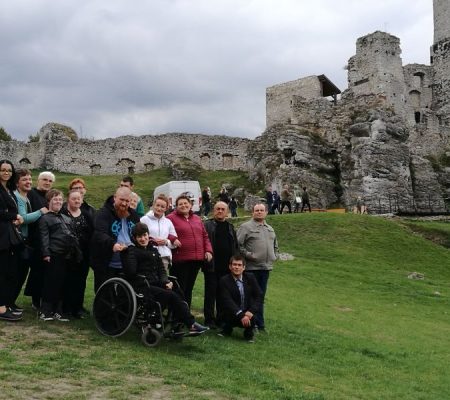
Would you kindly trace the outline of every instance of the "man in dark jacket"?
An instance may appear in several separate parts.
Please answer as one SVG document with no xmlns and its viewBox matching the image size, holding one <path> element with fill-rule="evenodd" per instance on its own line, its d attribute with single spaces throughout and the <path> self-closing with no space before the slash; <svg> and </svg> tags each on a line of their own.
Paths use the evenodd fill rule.
<svg viewBox="0 0 450 400">
<path fill-rule="evenodd" d="M 239 248 L 235 230 L 233 225 L 226 220 L 228 213 L 228 205 L 224 202 L 219 201 L 215 205 L 213 211 L 213 218 L 206 221 L 204 225 L 213 248 L 213 259 L 210 263 L 206 264 L 203 270 L 204 274 L 204 308 L 205 324 L 212 328 L 214 328 L 221 323 L 220 318 L 220 299 L 218 299 L 218 285 L 220 278 L 229 273 L 228 267 L 231 256 L 239 254 Z M 215 307 L 217 310 L 217 315 L 215 312 Z"/>
<path fill-rule="evenodd" d="M 94 273 L 94 287 L 96 292 L 102 283 L 111 277 L 116 276 L 122 269 L 122 265 L 120 257 L 120 252 L 126 249 L 131 243 L 131 231 L 135 224 L 139 221 L 139 217 L 135 211 L 129 207 L 131 190 L 126 187 L 119 187 L 114 195 L 109 197 L 102 208 L 96 214 L 94 226 L 94 231 L 91 242 L 91 262 Z"/>
<path fill-rule="evenodd" d="M 230 336 L 234 327 L 244 327 L 244 338 L 250 342 L 253 341 L 255 322 L 255 314 L 260 310 L 262 302 L 262 292 L 253 274 L 244 272 L 245 268 L 245 259 L 241 256 L 233 256 L 230 261 L 229 266 L 230 273 L 226 276 L 222 277 L 219 284 L 221 300 L 221 304 L 223 309 L 223 328 L 219 335 L 224 336 Z"/>
</svg>

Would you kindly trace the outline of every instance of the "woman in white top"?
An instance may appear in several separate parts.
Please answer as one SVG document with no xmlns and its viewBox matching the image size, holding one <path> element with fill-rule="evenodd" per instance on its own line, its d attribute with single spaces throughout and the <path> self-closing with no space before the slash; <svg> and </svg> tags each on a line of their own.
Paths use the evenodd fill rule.
<svg viewBox="0 0 450 400">
<path fill-rule="evenodd" d="M 154 201 L 151 210 L 139 220 L 148 226 L 151 240 L 157 248 L 159 253 L 160 254 L 165 268 L 168 273 L 172 257 L 171 249 L 179 246 L 180 244 L 174 227 L 172 222 L 164 216 L 169 204 L 168 198 L 163 194 L 159 194 Z"/>
</svg>

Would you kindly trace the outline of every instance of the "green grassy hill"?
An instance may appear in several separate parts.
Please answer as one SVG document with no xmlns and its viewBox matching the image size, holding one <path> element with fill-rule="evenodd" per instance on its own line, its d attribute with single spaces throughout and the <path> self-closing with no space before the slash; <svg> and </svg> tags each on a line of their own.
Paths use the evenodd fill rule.
<svg viewBox="0 0 450 400">
<path fill-rule="evenodd" d="M 413 233 L 406 225 L 376 217 L 350 214 L 310 213 L 271 216 L 268 221 L 276 230 L 282 251 L 294 255 L 294 260 L 277 262 L 270 279 L 266 305 L 267 335 L 258 334 L 254 344 L 245 343 L 237 332 L 232 338 L 220 338 L 212 331 L 199 338 L 186 339 L 181 343 L 164 342 L 156 349 L 147 349 L 140 344 L 139 333 L 133 329 L 123 337 L 115 339 L 103 337 L 96 330 L 91 319 L 66 324 L 37 322 L 29 306 L 29 299 L 21 299 L 26 306 L 25 320 L 16 325 L 0 323 L 0 377 L 3 383 L 0 397 L 10 398 L 119 399 L 161 398 L 224 399 L 405 399 L 450 399 L 450 349 L 450 250 Z M 201 275 L 195 288 L 193 308 L 201 316 L 203 290 Z M 425 280 L 408 280 L 411 271 L 424 274 Z M 442 231 L 447 231 L 448 223 L 441 222 Z M 90 286 L 89 301 L 93 300 Z"/>
</svg>

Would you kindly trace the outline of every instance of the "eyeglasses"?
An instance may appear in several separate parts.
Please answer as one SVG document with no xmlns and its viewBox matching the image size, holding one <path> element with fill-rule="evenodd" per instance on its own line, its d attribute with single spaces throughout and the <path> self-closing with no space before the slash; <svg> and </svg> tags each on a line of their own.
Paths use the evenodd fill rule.
<svg viewBox="0 0 450 400">
<path fill-rule="evenodd" d="M 74 190 L 78 190 L 83 189 L 85 188 L 82 186 L 74 186 L 70 189 Z"/>
<path fill-rule="evenodd" d="M 3 173 L 12 173 L 12 170 L 10 169 L 1 169 L 0 172 Z"/>
</svg>

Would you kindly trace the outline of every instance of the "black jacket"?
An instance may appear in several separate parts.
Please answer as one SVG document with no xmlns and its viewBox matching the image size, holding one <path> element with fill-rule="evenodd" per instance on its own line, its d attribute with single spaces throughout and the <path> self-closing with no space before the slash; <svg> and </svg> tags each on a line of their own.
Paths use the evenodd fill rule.
<svg viewBox="0 0 450 400">
<path fill-rule="evenodd" d="M 87 229 L 81 233 L 83 233 L 82 237 L 78 237 L 80 249 L 85 253 L 89 253 L 90 249 L 90 244 L 92 236 L 94 229 L 94 214 L 92 210 L 95 210 L 91 206 L 83 207 L 84 203 L 83 202 L 80 208 L 82 214 L 86 220 L 87 224 Z M 61 213 L 67 216 L 72 219 L 71 215 L 67 207 L 67 203 L 64 204 L 61 210 Z"/>
<path fill-rule="evenodd" d="M 115 212 L 113 200 L 113 196 L 110 196 L 106 201 L 103 207 L 96 212 L 94 224 L 94 230 L 91 242 L 91 256 L 92 268 L 95 270 L 102 270 L 106 269 L 110 262 L 113 254 L 112 248 L 116 242 L 119 231 L 121 228 L 121 221 Z M 135 210 L 128 208 L 129 216 L 127 217 L 127 221 L 130 238 L 132 237 L 131 230 L 140 219 Z"/>
<path fill-rule="evenodd" d="M 0 184 L 0 250 L 7 250 L 10 246 L 9 227 L 7 226 L 13 222 L 17 218 L 18 212 L 17 203 L 16 203 L 14 194 Z"/>
<path fill-rule="evenodd" d="M 150 285 L 164 288 L 169 281 L 167 274 L 158 251 L 156 248 L 149 244 L 146 248 L 138 246 L 129 246 L 127 250 L 121 252 L 121 259 L 124 273 L 125 273 L 128 279 L 133 280 L 138 275 L 142 275 L 146 277 Z"/>
<path fill-rule="evenodd" d="M 242 318 L 244 313 L 248 310 L 254 314 L 259 311 L 260 311 L 262 303 L 262 292 L 253 274 L 244 272 L 242 277 L 244 288 L 244 296 L 245 300 L 244 307 L 241 308 L 241 301 L 239 289 L 233 276 L 231 273 L 221 278 L 219 282 L 219 289 L 221 301 L 221 306 L 223 310 L 224 316 L 227 319 Z"/>
<path fill-rule="evenodd" d="M 72 256 L 76 256 L 79 252 L 77 239 L 73 233 L 72 228 L 72 221 L 69 217 L 60 213 L 48 212 L 39 219 L 39 228 L 41 244 L 41 252 L 43 257 L 50 256 L 53 254 L 66 254 L 68 259 Z"/>
<path fill-rule="evenodd" d="M 48 203 L 45 197 L 46 196 L 46 192 L 36 189 L 38 188 L 34 188 L 26 195 L 29 201 L 33 212 L 39 210 L 44 207 L 48 207 Z M 33 248 L 40 248 L 40 241 L 39 222 L 37 221 L 28 226 L 28 239 L 30 243 Z"/>
<path fill-rule="evenodd" d="M 213 249 L 213 253 L 216 254 L 216 247 L 217 243 L 215 235 L 217 226 L 217 221 L 214 219 L 210 219 L 205 221 L 204 225 L 206 230 Z M 227 223 L 229 239 L 231 244 L 231 248 L 232 254 L 229 255 L 231 256 L 240 254 L 239 246 L 235 230 L 233 224 L 227 221 L 225 221 L 226 225 Z M 212 260 L 206 267 L 210 271 L 216 271 L 214 260 L 214 256 Z M 227 264 L 228 266 L 228 259 Z"/>
</svg>

